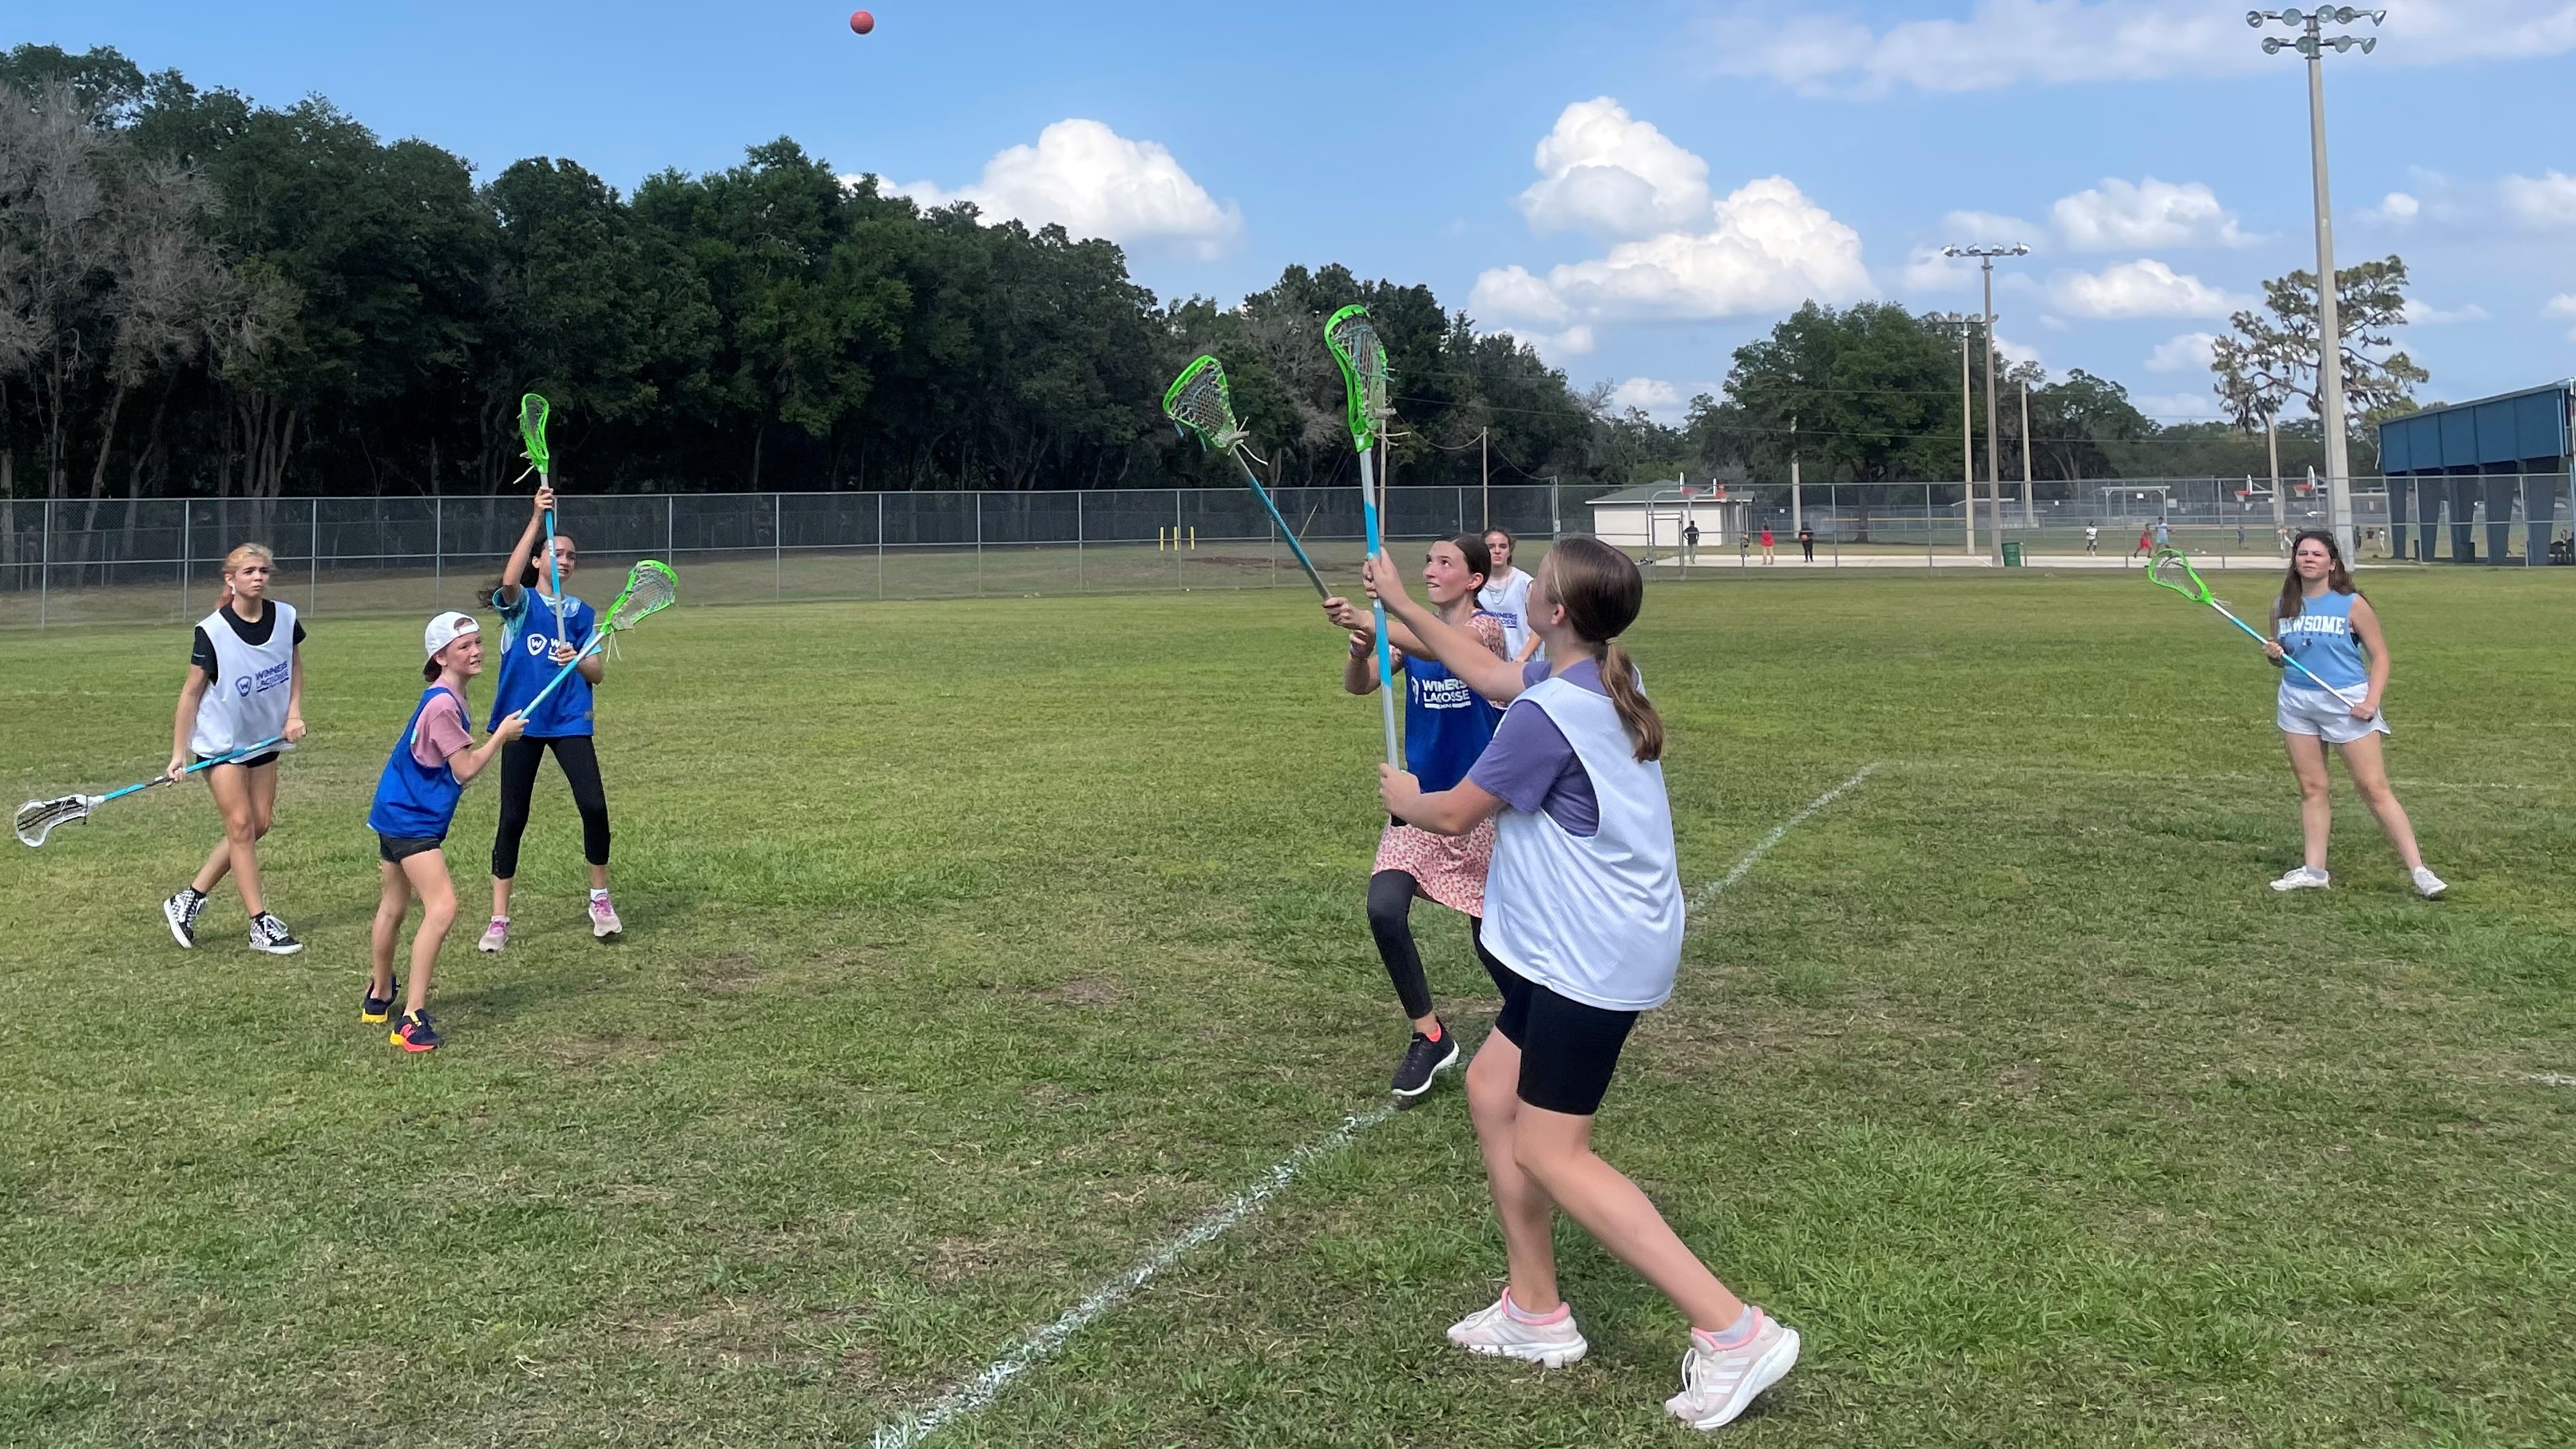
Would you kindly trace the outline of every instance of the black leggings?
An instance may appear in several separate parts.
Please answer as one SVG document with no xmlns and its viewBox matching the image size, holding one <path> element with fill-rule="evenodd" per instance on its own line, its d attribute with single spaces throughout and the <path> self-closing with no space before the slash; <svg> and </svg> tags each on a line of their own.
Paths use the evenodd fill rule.
<svg viewBox="0 0 2576 1449">
<path fill-rule="evenodd" d="M 1391 870 L 1374 873 L 1370 882 L 1367 907 L 1371 930 L 1408 1019 L 1416 1019 L 1433 1013 L 1433 1003 L 1421 957 L 1409 926 L 1409 914 L 1419 888 L 1415 877 L 1406 871 Z M 1469 916 L 1472 941 L 1476 936 L 1480 922 Z"/>
<path fill-rule="evenodd" d="M 588 735 L 543 738 L 523 737 L 505 745 L 501 760 L 501 800 L 498 826 L 491 859 L 492 876 L 504 880 L 515 879 L 521 838 L 529 818 L 532 793 L 543 755 L 550 746 L 570 786 L 582 820 L 585 857 L 591 865 L 603 867 L 609 863 L 611 837 L 609 819 L 593 741 Z"/>
</svg>

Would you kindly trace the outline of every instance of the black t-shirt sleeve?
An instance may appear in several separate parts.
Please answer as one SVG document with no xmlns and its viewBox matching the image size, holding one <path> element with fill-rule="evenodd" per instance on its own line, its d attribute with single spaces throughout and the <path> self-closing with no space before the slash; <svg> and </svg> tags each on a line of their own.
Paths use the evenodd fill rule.
<svg viewBox="0 0 2576 1449">
<path fill-rule="evenodd" d="M 193 629 L 191 663 L 204 671 L 210 679 L 217 673 L 217 660 L 213 643 L 202 626 Z"/>
<path fill-rule="evenodd" d="M 294 630 L 293 639 L 294 645 L 299 647 L 307 639 L 307 632 L 300 616 Z"/>
</svg>

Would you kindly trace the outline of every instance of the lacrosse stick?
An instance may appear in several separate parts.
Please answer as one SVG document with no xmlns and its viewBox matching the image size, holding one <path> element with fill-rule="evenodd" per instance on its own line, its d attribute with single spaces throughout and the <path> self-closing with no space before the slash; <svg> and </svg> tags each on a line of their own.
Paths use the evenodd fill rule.
<svg viewBox="0 0 2576 1449">
<path fill-rule="evenodd" d="M 625 586 L 582 647 L 517 713 L 523 717 L 533 716 L 539 704 L 588 657 L 616 634 L 636 627 L 643 619 L 677 602 L 676 573 L 666 564 L 652 560 L 642 560 L 631 569 Z"/>
<path fill-rule="evenodd" d="M 2215 598 L 2181 551 L 2169 547 L 2157 551 L 2151 558 L 2146 571 L 2149 581 L 2195 602 L 2207 605 L 2257 642 L 2269 645 L 2272 641 L 2232 613 L 2223 602 Z M 2361 702 L 2321 678 L 2284 652 L 2282 663 L 2306 676 L 2322 689 L 2349 705 Z"/>
<path fill-rule="evenodd" d="M 1388 373 L 1383 347 L 1363 306 L 1355 304 L 1338 310 L 1326 323 L 1326 340 L 1345 378 L 1347 424 L 1360 462 L 1367 554 L 1373 564 L 1384 551 L 1373 450 L 1379 428 L 1390 413 L 1387 398 Z M 1393 695 L 1392 660 L 1384 602 L 1373 599 L 1376 650 L 1387 761 L 1391 767 L 1401 768 Z"/>
<path fill-rule="evenodd" d="M 294 749 L 278 735 L 220 756 L 207 758 L 185 768 L 178 776 L 162 775 L 99 795 L 74 794 L 50 800 L 27 802 L 17 813 L 14 824 L 18 840 L 30 848 L 42 847 L 50 831 L 59 826 L 85 821 L 99 805 L 223 764 L 227 764 L 274 749 L 282 753 Z"/>
<path fill-rule="evenodd" d="M 532 392 L 523 396 L 519 424 L 526 455 L 538 475 L 540 488 L 550 488 L 550 454 L 545 434 L 550 414 L 549 403 L 540 395 Z M 556 624 L 556 637 L 560 639 L 564 631 L 564 603 L 555 548 L 555 512 L 550 506 L 544 514 L 548 574 Z"/>
<path fill-rule="evenodd" d="M 1330 592 L 1296 535 L 1289 527 L 1253 471 L 1244 443 L 1247 432 L 1236 420 L 1231 404 L 1229 387 L 1220 363 L 1211 355 L 1200 355 L 1174 381 L 1163 399 L 1164 412 L 1180 429 L 1196 434 L 1204 447 L 1227 453 L 1236 461 L 1245 481 L 1279 529 L 1321 597 L 1330 598 Z"/>
</svg>

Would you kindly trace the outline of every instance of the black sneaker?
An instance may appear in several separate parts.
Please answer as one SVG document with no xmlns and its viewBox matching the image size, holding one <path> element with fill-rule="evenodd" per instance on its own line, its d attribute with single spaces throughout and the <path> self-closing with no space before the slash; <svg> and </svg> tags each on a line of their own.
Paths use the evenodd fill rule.
<svg viewBox="0 0 2576 1449">
<path fill-rule="evenodd" d="M 429 1013 L 424 1010 L 407 1012 L 388 1037 L 389 1043 L 412 1053 L 424 1053 L 436 1050 L 444 1042 Z"/>
<path fill-rule="evenodd" d="M 181 891 L 161 903 L 165 919 L 174 938 L 183 948 L 194 949 L 194 926 L 208 899 L 190 887 L 183 887 Z"/>
<path fill-rule="evenodd" d="M 1392 1090 L 1397 1098 L 1407 1100 L 1416 1098 L 1429 1090 L 1439 1073 L 1457 1063 L 1459 1051 L 1452 1032 L 1441 1022 L 1442 1035 L 1436 1041 L 1418 1032 L 1413 1034 L 1393 1079 Z"/>
<path fill-rule="evenodd" d="M 381 1024 L 387 1021 L 392 1014 L 395 1003 L 400 997 L 402 988 L 399 980 L 393 981 L 385 997 L 376 997 L 371 977 L 362 994 L 362 1023 Z"/>
<path fill-rule="evenodd" d="M 291 955 L 302 951 L 303 945 L 291 933 L 285 924 L 272 914 L 262 912 L 252 918 L 249 935 L 249 945 L 251 950 L 276 955 Z"/>
</svg>

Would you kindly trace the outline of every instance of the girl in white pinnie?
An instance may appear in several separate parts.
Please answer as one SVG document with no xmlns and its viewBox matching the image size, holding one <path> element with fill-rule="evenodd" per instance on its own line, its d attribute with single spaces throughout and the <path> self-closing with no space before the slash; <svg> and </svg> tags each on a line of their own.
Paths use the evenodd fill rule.
<svg viewBox="0 0 2576 1449">
<path fill-rule="evenodd" d="M 300 707 L 305 678 L 299 647 L 306 636 L 293 606 L 266 597 L 275 559 L 265 545 L 250 543 L 235 548 L 225 559 L 219 606 L 195 626 L 190 666 L 177 702 L 168 777 L 179 779 L 190 765 L 273 739 L 292 745 L 307 733 Z M 255 951 L 288 956 L 303 949 L 284 922 L 267 910 L 256 846 L 274 823 L 278 750 L 202 770 L 223 821 L 224 834 L 190 883 L 162 903 L 166 922 L 179 946 L 194 949 L 197 924 L 212 890 L 229 874 L 250 916 L 248 944 Z"/>
<path fill-rule="evenodd" d="M 1456 788 L 1425 794 L 1412 775 L 1380 767 L 1388 812 L 1425 830 L 1455 836 L 1497 819 L 1481 944 L 1505 1004 L 1466 1073 L 1470 1109 L 1505 1241 L 1509 1286 L 1495 1303 L 1450 1327 L 1449 1340 L 1470 1351 L 1562 1367 L 1589 1349 L 1557 1287 L 1551 1221 L 1558 1208 L 1670 1298 L 1692 1325 L 1679 1392 L 1666 1409 L 1702 1431 L 1728 1424 L 1796 1362 L 1800 1335 L 1730 1292 L 1678 1237 L 1638 1186 L 1592 1151 L 1592 1124 L 1635 1020 L 1670 997 L 1685 929 L 1671 815 L 1662 775 L 1663 728 L 1618 637 L 1639 615 L 1645 590 L 1635 562 L 1595 538 L 1559 540 L 1540 565 L 1528 613 L 1548 660 L 1520 665 L 1494 658 L 1482 641 L 1405 596 L 1401 577 L 1382 553 L 1368 575 L 1391 615 L 1484 698 L 1512 701 L 1492 741 Z"/>
</svg>

